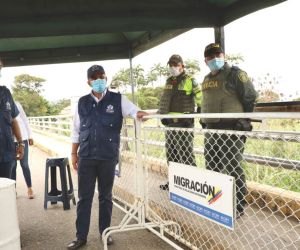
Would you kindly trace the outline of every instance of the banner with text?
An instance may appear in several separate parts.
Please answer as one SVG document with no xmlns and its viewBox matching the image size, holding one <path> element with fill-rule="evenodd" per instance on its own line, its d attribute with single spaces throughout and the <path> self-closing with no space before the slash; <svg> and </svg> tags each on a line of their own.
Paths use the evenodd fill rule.
<svg viewBox="0 0 300 250">
<path fill-rule="evenodd" d="M 201 216 L 228 228 L 233 230 L 234 228 L 233 218 L 234 212 L 234 193 L 235 181 L 233 177 L 216 172 L 173 162 L 169 162 L 169 193 L 171 202 L 172 202 Z"/>
</svg>

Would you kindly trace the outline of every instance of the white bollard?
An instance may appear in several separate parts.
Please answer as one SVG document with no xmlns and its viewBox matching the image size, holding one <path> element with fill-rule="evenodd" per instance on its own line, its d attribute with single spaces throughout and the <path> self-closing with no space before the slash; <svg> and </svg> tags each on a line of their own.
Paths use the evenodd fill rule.
<svg viewBox="0 0 300 250">
<path fill-rule="evenodd" d="M 17 211 L 16 196 L 15 185 L 15 181 L 5 178 L 0 178 L 0 250 L 21 250 L 20 241 L 20 233 L 18 219 Z"/>
</svg>

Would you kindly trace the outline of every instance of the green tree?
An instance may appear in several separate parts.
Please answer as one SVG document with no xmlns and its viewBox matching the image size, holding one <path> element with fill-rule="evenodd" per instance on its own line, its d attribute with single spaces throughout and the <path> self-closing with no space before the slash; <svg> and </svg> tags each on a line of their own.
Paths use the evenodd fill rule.
<svg viewBox="0 0 300 250">
<path fill-rule="evenodd" d="M 257 100 L 257 102 L 272 102 L 279 101 L 280 99 L 280 95 L 275 92 L 274 91 L 269 89 L 264 89 L 266 90 L 260 90 L 259 92 L 259 96 Z"/>
<path fill-rule="evenodd" d="M 188 75 L 193 76 L 200 72 L 200 70 L 199 61 L 195 60 L 187 59 L 189 60 L 186 60 L 184 64 L 185 64 L 185 71 L 186 71 Z"/>
<path fill-rule="evenodd" d="M 159 64 L 154 64 L 154 66 L 152 66 L 149 73 L 147 74 L 151 74 L 155 80 L 156 82 L 157 80 L 159 84 L 163 84 L 165 80 L 165 78 L 169 76 L 168 66 L 162 66 L 161 63 L 157 63 Z"/>
<path fill-rule="evenodd" d="M 52 115 L 56 115 L 60 114 L 63 109 L 71 105 L 71 103 L 70 99 L 62 99 L 56 102 L 52 102 L 50 105 L 50 108 L 48 112 L 48 113 Z"/>
<path fill-rule="evenodd" d="M 296 98 L 292 101 L 300 101 L 300 97 Z"/>
<path fill-rule="evenodd" d="M 45 79 L 33 76 L 26 74 L 22 74 L 15 77 L 14 83 L 12 87 L 13 96 L 15 100 L 19 101 L 22 105 L 25 111 L 28 116 L 39 116 L 48 115 L 49 113 L 50 104 L 48 102 L 42 95 L 41 97 L 41 92 L 43 91 L 42 86 L 45 81 Z"/>
<path fill-rule="evenodd" d="M 225 59 L 228 63 L 229 62 L 234 65 L 238 65 L 240 62 L 244 62 L 244 57 L 240 54 L 227 54 L 225 55 Z"/>
<path fill-rule="evenodd" d="M 126 69 L 122 69 L 118 71 L 113 77 L 112 82 L 116 85 L 120 87 L 124 87 L 126 90 L 126 86 L 129 85 L 130 81 L 130 78 L 129 71 L 126 70 Z"/>
<path fill-rule="evenodd" d="M 162 93 L 163 87 L 149 88 L 151 87 L 144 87 L 140 89 L 139 89 L 136 94 L 138 101 L 138 106 L 142 109 L 157 109 L 158 107 L 160 97 Z M 132 100 L 132 96 L 129 92 L 125 95 L 131 100 Z"/>
<path fill-rule="evenodd" d="M 253 79 L 253 82 L 259 95 L 257 102 L 272 102 L 279 101 L 282 96 L 283 98 L 283 94 L 279 92 L 276 88 L 279 84 L 279 82 L 277 78 L 273 76 L 271 76 L 268 72 L 267 74 L 261 77 L 259 77 L 255 79 Z"/>
<path fill-rule="evenodd" d="M 113 76 L 112 82 L 113 82 L 119 85 L 117 86 L 121 86 L 125 87 L 125 89 L 129 86 L 131 86 L 130 77 L 130 69 L 128 68 L 126 69 L 122 69 Z M 132 70 L 133 72 L 133 77 L 134 85 L 136 88 L 140 88 L 148 84 L 147 80 L 146 79 L 144 70 L 141 65 L 137 65 L 135 68 L 134 66 Z"/>
</svg>

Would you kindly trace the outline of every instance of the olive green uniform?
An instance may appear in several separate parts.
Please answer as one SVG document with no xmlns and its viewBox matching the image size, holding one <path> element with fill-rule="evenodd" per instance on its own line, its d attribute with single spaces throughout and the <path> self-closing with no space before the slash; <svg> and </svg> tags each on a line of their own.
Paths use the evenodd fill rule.
<svg viewBox="0 0 300 250">
<path fill-rule="evenodd" d="M 200 109 L 201 101 L 201 90 L 195 80 L 183 72 L 183 73 L 176 77 L 170 77 L 167 79 L 160 103 L 159 112 L 161 114 L 183 114 L 194 113 L 196 104 Z M 166 152 L 167 162 L 171 161 L 196 166 L 195 157 L 193 151 L 193 144 L 194 136 L 193 132 L 173 130 L 167 130 L 165 134 L 166 148 Z M 167 127 L 171 127 L 192 128 L 194 125 L 194 119 L 182 119 L 162 119 L 162 123 Z"/>
<path fill-rule="evenodd" d="M 233 113 L 252 112 L 254 108 L 254 104 L 257 97 L 257 94 L 251 81 L 245 72 L 235 67 L 230 67 L 226 62 L 216 75 L 208 74 L 204 79 L 202 86 L 202 92 L 203 96 L 201 113 Z M 237 211 L 242 213 L 246 202 L 244 198 L 247 192 L 245 177 L 244 171 L 240 163 L 242 161 L 245 141 L 245 136 L 240 136 L 229 134 L 205 133 L 205 140 L 204 138 L 205 148 L 204 153 L 207 169 L 219 172 L 225 172 L 231 176 L 235 177 L 236 183 Z M 252 129 L 250 121 L 246 119 L 231 119 L 209 118 L 205 118 L 200 121 L 205 124 L 206 128 L 211 129 L 239 130 L 248 131 Z"/>
</svg>

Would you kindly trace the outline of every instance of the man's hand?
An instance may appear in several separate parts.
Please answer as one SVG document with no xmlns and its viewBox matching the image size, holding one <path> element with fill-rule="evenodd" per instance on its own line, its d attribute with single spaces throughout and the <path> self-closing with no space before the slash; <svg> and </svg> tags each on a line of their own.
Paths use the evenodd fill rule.
<svg viewBox="0 0 300 250">
<path fill-rule="evenodd" d="M 31 137 L 28 141 L 30 146 L 34 145 L 34 142 L 32 138 Z"/>
<path fill-rule="evenodd" d="M 145 121 L 149 119 L 146 118 L 142 118 L 145 116 L 149 115 L 147 112 L 143 111 L 138 111 L 137 114 L 137 119 L 140 120 Z"/>
<path fill-rule="evenodd" d="M 18 146 L 16 149 L 16 160 L 21 160 L 23 158 L 24 154 L 24 147 L 22 146 Z"/>
<path fill-rule="evenodd" d="M 78 157 L 77 153 L 75 154 L 76 153 L 72 153 L 71 158 L 73 169 L 77 171 L 78 169 Z"/>
</svg>

